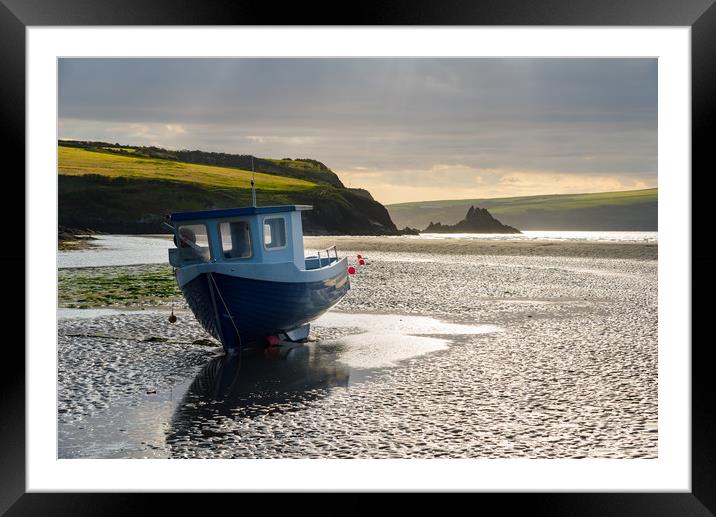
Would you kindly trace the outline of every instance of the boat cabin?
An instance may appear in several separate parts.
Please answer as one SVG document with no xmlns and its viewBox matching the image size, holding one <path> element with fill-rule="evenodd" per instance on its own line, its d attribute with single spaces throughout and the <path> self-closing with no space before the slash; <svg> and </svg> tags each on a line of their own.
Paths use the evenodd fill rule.
<svg viewBox="0 0 716 517">
<path fill-rule="evenodd" d="M 302 228 L 301 211 L 313 209 L 308 205 L 288 205 L 284 206 L 249 207 L 174 213 L 168 217 L 169 225 L 173 227 L 176 249 L 169 249 L 169 261 L 172 266 L 177 267 L 208 262 L 275 263 L 293 262 L 300 270 L 315 269 L 326 266 L 338 260 L 333 247 L 333 256 L 329 256 L 329 249 L 312 257 L 305 257 Z"/>
</svg>

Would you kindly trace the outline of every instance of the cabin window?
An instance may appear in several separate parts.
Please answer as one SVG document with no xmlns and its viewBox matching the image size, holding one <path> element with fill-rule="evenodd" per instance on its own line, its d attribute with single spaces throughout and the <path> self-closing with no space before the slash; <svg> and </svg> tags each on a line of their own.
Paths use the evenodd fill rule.
<svg viewBox="0 0 716 517">
<path fill-rule="evenodd" d="M 284 218 L 280 217 L 281 218 L 268 218 L 264 219 L 264 244 L 266 249 L 276 249 L 286 247 L 286 227 Z"/>
<path fill-rule="evenodd" d="M 245 221 L 237 221 L 233 222 L 225 222 L 220 224 L 220 230 L 222 246 L 222 250 L 224 258 L 229 259 L 250 258 L 252 254 L 249 223 Z"/>
<path fill-rule="evenodd" d="M 198 260 L 207 261 L 209 257 L 208 234 L 206 226 L 202 224 L 180 225 L 174 238 L 175 244 L 180 251 L 180 255 L 183 260 Z"/>
</svg>

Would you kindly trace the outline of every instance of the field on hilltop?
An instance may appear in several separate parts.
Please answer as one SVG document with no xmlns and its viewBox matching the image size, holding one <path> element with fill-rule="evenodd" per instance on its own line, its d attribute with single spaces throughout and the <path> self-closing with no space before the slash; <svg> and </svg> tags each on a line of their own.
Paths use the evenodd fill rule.
<svg viewBox="0 0 716 517">
<path fill-rule="evenodd" d="M 322 162 L 313 159 L 303 158 L 285 158 L 279 159 L 263 158 L 245 154 L 234 154 L 219 152 L 210 152 L 198 150 L 174 150 L 161 148 L 153 146 L 131 146 L 95 141 L 78 141 L 60 140 L 59 144 L 62 148 L 71 149 L 79 149 L 117 156 L 123 156 L 133 158 L 153 159 L 187 164 L 202 165 L 243 170 L 247 171 L 254 170 L 267 174 L 287 178 L 293 178 L 315 183 L 326 184 L 338 187 L 344 187 L 338 176 Z"/>
<path fill-rule="evenodd" d="M 211 187 L 250 188 L 251 171 L 234 168 L 184 163 L 173 160 L 127 156 L 61 146 L 58 151 L 58 170 L 60 175 L 79 176 L 92 174 L 112 178 L 126 178 L 164 180 L 191 183 Z M 317 184 L 299 179 L 256 172 L 256 182 L 262 190 L 292 190 L 312 188 Z"/>
<path fill-rule="evenodd" d="M 400 227 L 408 226 L 422 230 L 431 222 L 440 222 L 444 224 L 453 224 L 461 220 L 471 205 L 487 209 L 503 223 L 516 227 L 521 230 L 632 230 L 657 231 L 658 193 L 656 188 L 639 190 L 595 193 L 528 196 L 501 198 L 448 200 L 401 203 L 386 206 L 395 224 Z"/>
</svg>

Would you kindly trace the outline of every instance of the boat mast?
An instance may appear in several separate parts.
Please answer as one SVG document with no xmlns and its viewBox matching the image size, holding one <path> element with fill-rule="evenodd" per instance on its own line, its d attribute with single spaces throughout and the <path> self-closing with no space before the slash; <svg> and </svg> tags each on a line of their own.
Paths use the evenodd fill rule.
<svg viewBox="0 0 716 517">
<path fill-rule="evenodd" d="M 252 155 L 251 159 L 252 177 L 251 181 L 252 197 L 252 206 L 254 207 L 258 206 L 256 204 L 255 179 L 254 162 L 254 158 Z"/>
</svg>

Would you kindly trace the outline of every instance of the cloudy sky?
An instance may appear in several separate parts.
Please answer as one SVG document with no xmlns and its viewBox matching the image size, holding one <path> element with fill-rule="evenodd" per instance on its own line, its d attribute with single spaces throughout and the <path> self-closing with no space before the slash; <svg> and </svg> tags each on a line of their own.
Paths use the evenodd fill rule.
<svg viewBox="0 0 716 517">
<path fill-rule="evenodd" d="M 59 138 L 95 140 L 180 149 L 197 149 L 271 157 L 315 158 L 333 169 L 349 187 L 365 187 L 382 203 L 427 200 L 623 190 L 652 187 L 657 185 L 657 60 L 651 59 L 436 59 L 379 58 L 375 59 L 60 59 L 59 64 Z"/>
</svg>

